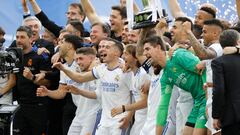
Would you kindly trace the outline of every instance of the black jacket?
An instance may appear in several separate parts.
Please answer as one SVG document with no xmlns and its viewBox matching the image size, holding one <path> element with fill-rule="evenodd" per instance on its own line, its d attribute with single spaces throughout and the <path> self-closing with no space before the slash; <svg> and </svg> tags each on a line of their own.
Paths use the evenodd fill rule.
<svg viewBox="0 0 240 135">
<path fill-rule="evenodd" d="M 36 44 L 38 48 L 43 47 L 47 49 L 50 53 L 49 57 L 50 55 L 50 59 L 54 53 L 54 44 L 43 39 L 41 39 L 39 38 L 36 42 L 35 40 L 35 44 Z M 9 47 L 16 47 L 16 40 L 14 40 Z"/>
<path fill-rule="evenodd" d="M 211 64 L 213 72 L 213 97 L 212 110 L 212 114 L 213 118 L 218 119 L 220 119 L 222 126 L 223 127 L 236 123 L 240 123 L 240 55 L 236 54 L 231 54 L 233 55 L 225 55 L 218 58 L 212 61 L 212 64 Z"/>
<path fill-rule="evenodd" d="M 51 32 L 57 37 L 59 37 L 60 33 L 60 31 L 64 28 L 54 23 L 53 21 L 49 20 L 49 19 L 43 11 L 41 11 L 41 12 L 35 15 L 40 21 L 45 28 Z M 84 30 L 82 38 L 83 37 L 89 37 L 90 35 L 90 33 L 85 30 Z"/>
</svg>

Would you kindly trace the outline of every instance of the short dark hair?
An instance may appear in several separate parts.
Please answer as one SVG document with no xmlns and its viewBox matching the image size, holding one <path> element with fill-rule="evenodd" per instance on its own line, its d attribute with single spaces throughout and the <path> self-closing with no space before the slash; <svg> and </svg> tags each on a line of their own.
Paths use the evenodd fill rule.
<svg viewBox="0 0 240 135">
<path fill-rule="evenodd" d="M 72 44 L 75 51 L 77 48 L 81 48 L 82 47 L 83 39 L 75 35 L 71 34 L 66 34 L 66 36 L 65 34 L 63 38 L 64 40 L 64 41 Z"/>
<path fill-rule="evenodd" d="M 206 12 L 212 15 L 214 19 L 215 17 L 216 19 L 216 12 L 210 8 L 206 7 L 200 7 L 202 8 L 198 9 Z"/>
<path fill-rule="evenodd" d="M 166 52 L 166 47 L 162 39 L 163 38 L 161 38 L 158 36 L 151 36 L 147 38 L 143 41 L 143 44 L 150 43 L 152 47 L 153 45 L 155 48 L 158 44 L 164 52 L 165 50 Z"/>
<path fill-rule="evenodd" d="M 86 15 L 81 4 L 79 3 L 71 3 L 69 6 L 77 8 L 77 6 L 80 10 L 79 13 L 84 16 L 83 21 L 85 20 L 86 16 Z"/>
<path fill-rule="evenodd" d="M 122 56 L 124 48 L 122 43 L 120 41 L 113 39 L 109 37 L 105 38 L 102 40 L 110 41 L 114 42 L 114 46 L 117 47 L 118 51 L 119 49 L 120 55 L 121 56 Z"/>
<path fill-rule="evenodd" d="M 71 25 L 78 31 L 82 34 L 81 35 L 82 37 L 84 34 L 84 28 L 82 23 L 78 20 L 70 20 L 69 23 Z"/>
<path fill-rule="evenodd" d="M 209 19 L 204 21 L 204 25 L 212 25 L 220 27 L 223 31 L 224 27 L 221 22 L 220 20 L 216 19 Z"/>
<path fill-rule="evenodd" d="M 3 35 L 4 37 L 5 33 L 5 32 L 3 28 L 1 26 L 0 28 L 0 35 Z"/>
<path fill-rule="evenodd" d="M 30 27 L 26 26 L 20 26 L 19 28 L 18 26 L 17 32 L 26 32 L 29 38 L 31 38 L 33 34 L 33 33 Z"/>
<path fill-rule="evenodd" d="M 107 34 L 108 36 L 109 37 L 111 33 L 111 28 L 108 23 L 105 23 L 97 22 L 93 24 L 92 24 L 91 28 L 97 25 L 102 27 L 103 32 Z"/>
<path fill-rule="evenodd" d="M 170 32 L 165 32 L 164 31 L 163 36 L 167 37 L 171 42 L 172 38 L 172 37 Z"/>
<path fill-rule="evenodd" d="M 221 33 L 219 41 L 221 45 L 223 48 L 229 46 L 236 46 L 238 41 L 240 38 L 239 32 L 235 31 L 237 30 L 230 29 L 228 30 L 226 30 Z"/>
<path fill-rule="evenodd" d="M 237 31 L 240 33 L 240 27 L 238 27 L 234 26 L 234 27 L 229 28 Z"/>
<path fill-rule="evenodd" d="M 190 19 L 186 17 L 179 17 L 175 19 L 175 23 L 177 21 L 184 23 L 185 22 L 190 22 L 191 24 L 191 30 L 193 30 L 193 24 L 191 20 L 192 19 Z"/>
<path fill-rule="evenodd" d="M 96 55 L 96 52 L 93 48 L 89 47 L 80 47 L 82 48 L 78 48 L 76 51 L 76 54 L 91 55 Z"/>
<path fill-rule="evenodd" d="M 119 11 L 120 14 L 122 18 L 123 19 L 127 18 L 126 7 L 115 6 L 111 6 L 113 7 L 110 9 Z"/>
</svg>

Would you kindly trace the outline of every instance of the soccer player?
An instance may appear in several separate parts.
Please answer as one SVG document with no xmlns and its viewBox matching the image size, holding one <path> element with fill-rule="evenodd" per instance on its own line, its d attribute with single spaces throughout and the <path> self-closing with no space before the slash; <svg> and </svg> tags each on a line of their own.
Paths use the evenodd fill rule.
<svg viewBox="0 0 240 135">
<path fill-rule="evenodd" d="M 71 125 L 68 132 L 68 135 L 81 135 L 92 134 L 95 126 L 97 113 L 100 109 L 100 105 L 98 101 L 93 99 L 89 99 L 81 96 L 72 95 L 73 100 L 77 108 L 74 119 L 72 120 Z M 60 98 L 66 95 L 69 89 L 71 89 L 70 93 L 77 94 L 73 91 L 76 89 L 84 89 L 90 91 L 94 91 L 96 90 L 97 82 L 96 80 L 83 83 L 77 83 L 68 78 L 62 71 L 61 73 L 61 78 L 60 83 L 65 83 L 69 84 L 62 89 L 61 89 L 54 91 L 50 91 L 45 88 L 47 87 L 44 87 L 38 88 L 37 93 L 38 96 L 46 96 L 46 95 L 53 98 Z M 95 50 L 93 48 L 87 47 L 83 47 L 76 50 L 75 59 L 75 61 L 70 65 L 74 65 L 69 67 L 68 68 L 73 71 L 80 70 L 77 68 L 80 68 L 81 72 L 86 72 L 89 70 L 91 63 L 95 60 L 96 54 Z M 67 54 L 70 55 L 74 55 L 71 51 L 67 51 L 71 54 Z M 75 65 L 77 64 L 78 66 Z"/>
<path fill-rule="evenodd" d="M 101 53 L 104 64 L 102 64 L 93 68 L 92 72 L 90 71 L 85 73 L 81 73 L 73 72 L 64 67 L 61 63 L 55 63 L 53 66 L 61 70 L 69 76 L 72 80 L 79 82 L 85 82 L 90 81 L 95 79 L 99 79 L 100 83 L 100 87 L 99 87 L 98 91 L 90 91 L 92 92 L 87 91 L 79 90 L 81 95 L 86 97 L 101 100 L 102 110 L 101 120 L 96 131 L 96 135 L 121 135 L 123 131 L 120 127 L 122 123 L 118 122 L 122 120 L 127 116 L 127 112 L 121 114 L 115 117 L 111 117 L 111 109 L 118 106 L 130 103 L 130 92 L 128 84 L 128 74 L 123 73 L 123 71 L 120 67 L 122 63 L 119 63 L 119 58 L 122 54 L 123 50 L 123 45 L 118 41 L 110 38 L 106 38 L 101 41 L 99 45 L 101 46 Z"/>
<path fill-rule="evenodd" d="M 165 47 L 161 38 L 156 36 L 147 38 L 144 42 L 144 53 L 147 57 L 152 59 L 152 61 L 157 62 L 163 69 L 164 67 L 164 72 L 161 79 L 161 99 L 158 110 L 157 120 L 157 124 L 163 127 L 166 123 L 166 119 L 168 111 L 169 102 L 171 95 L 173 86 L 175 85 L 187 92 L 191 93 L 194 100 L 194 106 L 189 116 L 185 126 L 184 133 L 185 134 L 203 135 L 206 133 L 206 129 L 205 125 L 206 121 L 205 110 L 206 101 L 205 94 L 203 90 L 204 77 L 197 72 L 200 72 L 196 70 L 196 65 L 200 62 L 199 58 L 195 56 L 190 52 L 184 49 L 177 49 L 170 60 L 167 59 L 165 51 Z"/>
<path fill-rule="evenodd" d="M 140 128 L 141 130 L 146 120 L 147 112 L 147 108 L 146 110 L 147 104 L 147 93 L 141 92 L 143 86 L 149 84 L 149 80 L 150 78 L 148 74 L 146 72 L 141 66 L 136 57 L 136 46 L 131 44 L 126 46 L 124 51 L 123 58 L 125 62 L 126 68 L 127 66 L 130 70 L 129 74 L 132 76 L 128 82 L 131 87 L 130 87 L 135 103 L 130 104 L 126 105 L 118 106 L 112 109 L 111 114 L 114 117 L 126 111 L 135 111 L 134 120 L 135 120 L 130 132 L 131 135 L 139 135 L 140 133 Z"/>
</svg>

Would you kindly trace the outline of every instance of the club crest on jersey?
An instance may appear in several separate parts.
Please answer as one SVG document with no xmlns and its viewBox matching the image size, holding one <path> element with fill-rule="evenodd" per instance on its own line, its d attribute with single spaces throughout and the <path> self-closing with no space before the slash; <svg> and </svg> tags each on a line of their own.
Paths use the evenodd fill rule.
<svg viewBox="0 0 240 135">
<path fill-rule="evenodd" d="M 172 89 L 170 86 L 166 86 L 165 90 L 165 94 L 171 93 Z"/>
<path fill-rule="evenodd" d="M 177 70 L 174 66 L 172 69 L 173 72 L 176 72 Z"/>
<path fill-rule="evenodd" d="M 27 63 L 27 66 L 31 67 L 33 63 L 32 59 L 29 59 Z"/>
<path fill-rule="evenodd" d="M 120 76 L 118 75 L 116 75 L 115 80 L 115 81 L 119 81 L 120 80 Z"/>
</svg>

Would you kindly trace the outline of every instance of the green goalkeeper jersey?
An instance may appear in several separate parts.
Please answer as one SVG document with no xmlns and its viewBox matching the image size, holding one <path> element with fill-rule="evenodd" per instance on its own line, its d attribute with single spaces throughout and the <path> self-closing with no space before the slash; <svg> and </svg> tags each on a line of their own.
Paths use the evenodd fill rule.
<svg viewBox="0 0 240 135">
<path fill-rule="evenodd" d="M 205 80 L 206 76 L 206 75 L 204 71 L 203 75 L 198 74 L 198 72 L 196 69 L 196 65 L 200 62 L 199 58 L 192 53 L 184 49 L 177 49 L 173 54 L 172 58 L 169 60 L 167 60 L 163 75 L 162 76 L 160 81 L 161 83 L 161 95 L 162 95 L 158 110 L 157 123 L 159 125 L 164 126 L 166 122 L 167 115 L 169 102 L 171 95 L 174 84 L 175 85 L 184 90 L 190 92 L 194 100 L 198 99 L 202 99 L 202 97 L 206 95 L 205 94 L 203 88 L 203 84 Z"/>
</svg>

